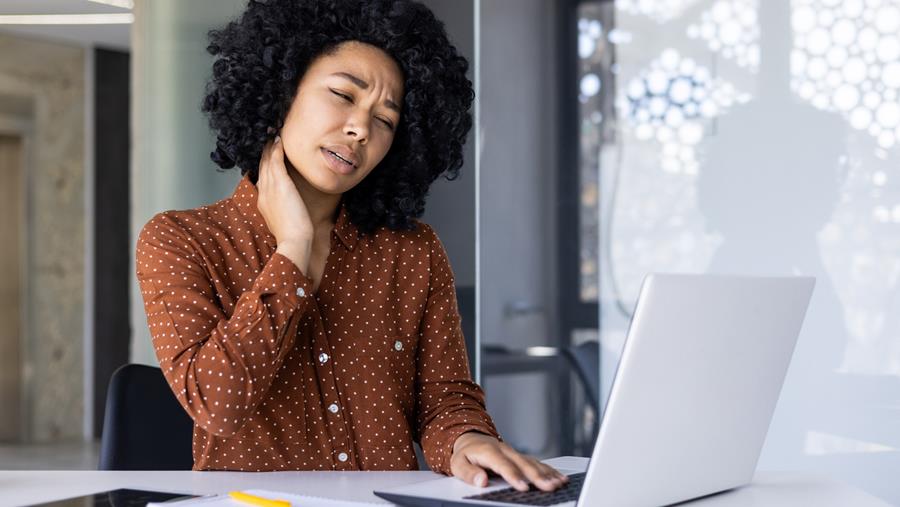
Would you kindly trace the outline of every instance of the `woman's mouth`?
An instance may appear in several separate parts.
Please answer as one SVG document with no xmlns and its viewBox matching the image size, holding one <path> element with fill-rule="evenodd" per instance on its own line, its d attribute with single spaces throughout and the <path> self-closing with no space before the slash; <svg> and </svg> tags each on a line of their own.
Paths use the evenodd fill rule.
<svg viewBox="0 0 900 507">
<path fill-rule="evenodd" d="M 341 174 L 350 174 L 356 167 L 351 163 L 334 152 L 333 152 L 322 147 L 321 151 L 326 160 L 327 165 L 333 170 Z"/>
</svg>

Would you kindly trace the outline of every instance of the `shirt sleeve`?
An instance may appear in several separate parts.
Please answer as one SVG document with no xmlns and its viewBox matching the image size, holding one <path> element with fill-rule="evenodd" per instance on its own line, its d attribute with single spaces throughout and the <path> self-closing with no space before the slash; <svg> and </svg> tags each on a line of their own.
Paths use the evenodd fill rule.
<svg viewBox="0 0 900 507">
<path fill-rule="evenodd" d="M 136 254 L 136 271 L 155 351 L 163 373 L 180 403 L 198 426 L 215 435 L 230 436 L 237 432 L 267 394 L 272 381 L 294 344 L 299 318 L 307 307 L 312 283 L 290 259 L 276 252 L 257 276 L 251 288 L 240 296 L 229 318 L 217 302 L 217 291 L 188 234 L 171 215 L 162 212 L 146 224 L 139 235 Z"/>
<path fill-rule="evenodd" d="M 463 433 L 475 431 L 500 438 L 491 418 L 486 411 L 484 391 L 471 378 L 466 348 L 458 311 L 454 278 L 444 247 L 429 226 L 422 224 L 430 238 L 430 282 L 425 311 L 420 328 L 419 348 L 417 354 L 417 425 L 422 447 L 426 460 L 433 471 L 450 475 L 450 460 L 455 440 Z"/>
</svg>

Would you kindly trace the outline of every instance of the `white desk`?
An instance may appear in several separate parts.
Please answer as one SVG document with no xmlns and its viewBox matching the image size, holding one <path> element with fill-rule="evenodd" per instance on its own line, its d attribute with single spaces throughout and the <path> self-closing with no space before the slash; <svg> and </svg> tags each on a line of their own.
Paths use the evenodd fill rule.
<svg viewBox="0 0 900 507">
<path fill-rule="evenodd" d="M 272 472 L 266 473 L 165 471 L 161 472 L 55 471 L 0 471 L 0 507 L 27 505 L 120 488 L 129 488 L 203 494 L 217 493 L 238 489 L 264 489 L 350 500 L 385 502 L 372 494 L 372 490 L 440 477 L 430 472 Z M 758 474 L 749 486 L 681 505 L 685 507 L 773 507 L 796 506 L 838 507 L 889 507 L 887 503 L 856 488 L 826 478 L 791 472 L 764 472 Z M 586 458 L 558 458 L 547 462 L 560 468 L 583 469 L 586 465 Z"/>
</svg>

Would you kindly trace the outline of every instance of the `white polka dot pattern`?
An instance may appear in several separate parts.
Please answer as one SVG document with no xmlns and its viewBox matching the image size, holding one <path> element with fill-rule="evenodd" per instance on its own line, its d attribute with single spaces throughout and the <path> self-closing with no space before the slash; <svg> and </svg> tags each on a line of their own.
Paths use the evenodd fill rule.
<svg viewBox="0 0 900 507">
<path fill-rule="evenodd" d="M 275 241 L 256 208 L 256 187 L 245 177 L 230 198 L 194 210 L 160 212 L 143 227 L 137 243 L 136 268 L 154 346 L 161 368 L 176 397 L 194 421 L 193 450 L 194 470 L 390 470 L 417 468 L 412 442 L 419 440 L 431 469 L 449 474 L 449 460 L 455 438 L 469 430 L 499 437 L 484 405 L 484 393 L 470 376 L 457 306 L 453 274 L 442 244 L 429 226 L 419 222 L 415 231 L 393 231 L 383 228 L 370 235 L 359 235 L 343 206 L 331 237 L 331 248 L 319 288 L 287 258 L 275 252 Z"/>
</svg>

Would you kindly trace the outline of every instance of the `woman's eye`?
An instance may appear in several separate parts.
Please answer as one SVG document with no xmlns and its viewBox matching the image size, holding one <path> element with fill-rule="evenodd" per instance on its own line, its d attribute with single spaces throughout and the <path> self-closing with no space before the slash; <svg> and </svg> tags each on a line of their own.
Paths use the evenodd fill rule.
<svg viewBox="0 0 900 507">
<path fill-rule="evenodd" d="M 335 95 L 349 103 L 353 103 L 353 99 L 348 95 L 332 89 L 329 90 Z M 388 120 L 381 118 L 377 118 L 384 126 L 390 130 L 394 131 L 394 125 Z"/>
<path fill-rule="evenodd" d="M 352 98 L 345 94 L 338 92 L 334 90 L 331 90 L 333 94 L 334 94 L 343 99 L 349 102 L 352 102 Z"/>
</svg>

